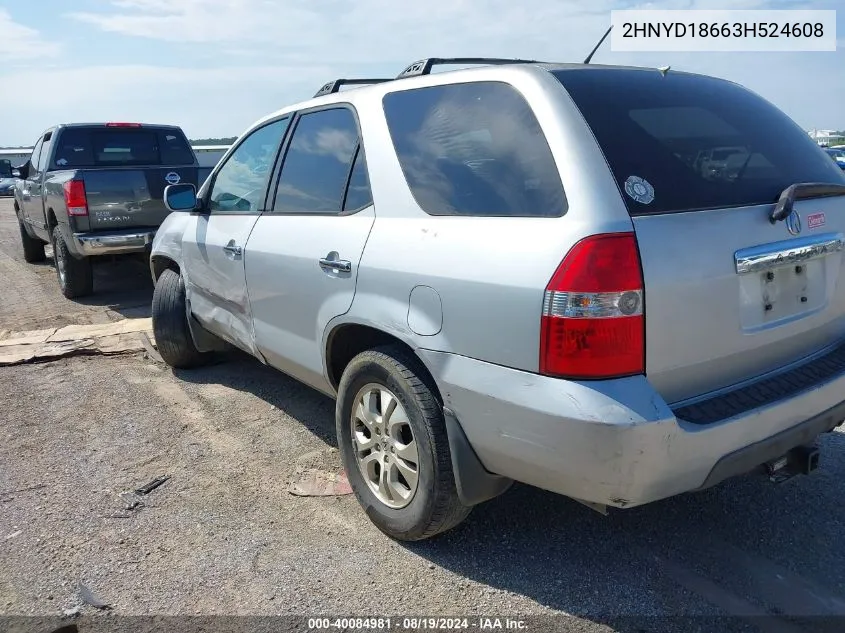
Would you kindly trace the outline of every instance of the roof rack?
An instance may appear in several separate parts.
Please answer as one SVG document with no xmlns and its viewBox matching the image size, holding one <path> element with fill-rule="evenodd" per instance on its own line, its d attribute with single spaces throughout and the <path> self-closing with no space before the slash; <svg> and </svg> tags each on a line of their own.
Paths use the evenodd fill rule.
<svg viewBox="0 0 845 633">
<path fill-rule="evenodd" d="M 462 65 L 466 64 L 491 65 L 512 64 L 541 63 L 535 60 L 494 58 L 429 58 L 414 62 L 398 75 L 396 79 L 407 77 L 426 75 L 430 74 L 434 65 Z"/>
<path fill-rule="evenodd" d="M 334 80 L 323 85 L 320 89 L 314 96 L 315 98 L 323 95 L 337 93 L 343 85 L 367 85 L 387 82 L 394 80 L 389 78 L 352 79 L 346 79 L 342 78 Z"/>
</svg>

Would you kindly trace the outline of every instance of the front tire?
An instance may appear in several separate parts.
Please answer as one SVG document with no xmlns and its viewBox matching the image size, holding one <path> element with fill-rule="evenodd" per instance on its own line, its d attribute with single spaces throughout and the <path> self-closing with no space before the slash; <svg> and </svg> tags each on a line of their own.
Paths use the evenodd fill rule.
<svg viewBox="0 0 845 633">
<path fill-rule="evenodd" d="M 45 244 L 39 239 L 31 237 L 27 232 L 22 222 L 19 221 L 19 227 L 24 260 L 28 263 L 37 263 L 44 262 L 46 258 L 45 251 Z"/>
<path fill-rule="evenodd" d="M 389 346 L 360 353 L 346 366 L 339 386 L 336 413 L 338 444 L 346 473 L 357 498 L 372 522 L 385 534 L 397 540 L 414 541 L 426 539 L 454 528 L 469 515 L 471 508 L 462 505 L 458 498 L 442 408 L 426 378 L 425 370 L 413 356 L 398 346 Z"/>
<path fill-rule="evenodd" d="M 165 363 L 174 368 L 189 368 L 198 366 L 206 360 L 207 356 L 196 348 L 187 321 L 187 312 L 184 282 L 181 275 L 168 268 L 159 277 L 156 283 L 152 303 L 152 315 L 153 331 L 158 351 Z"/>
<path fill-rule="evenodd" d="M 86 257 L 76 258 L 70 252 L 58 226 L 55 226 L 52 233 L 53 239 L 54 260 L 61 292 L 68 300 L 88 295 L 93 292 L 93 269 L 90 259 Z"/>
</svg>

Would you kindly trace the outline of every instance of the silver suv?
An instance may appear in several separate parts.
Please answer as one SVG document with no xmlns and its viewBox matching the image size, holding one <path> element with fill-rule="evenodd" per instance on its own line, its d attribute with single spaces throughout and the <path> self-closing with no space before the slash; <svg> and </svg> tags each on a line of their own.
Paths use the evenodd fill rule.
<svg viewBox="0 0 845 633">
<path fill-rule="evenodd" d="M 392 80 L 363 80 L 373 85 L 340 91 L 343 80 L 328 84 L 311 100 L 282 109 L 251 126 L 226 154 L 198 192 L 183 183 L 167 188 L 170 214 L 155 237 L 152 254 L 154 333 L 162 356 L 172 367 L 191 367 L 219 348 L 233 346 L 335 398 L 337 441 L 352 487 L 371 520 L 385 533 L 403 541 L 427 538 L 459 524 L 474 505 L 501 494 L 514 480 L 566 495 L 598 509 L 632 507 L 704 487 L 760 467 L 776 480 L 817 467 L 815 439 L 845 420 L 845 175 L 803 130 L 766 100 L 728 81 L 668 70 L 490 60 L 474 68 L 431 74 L 434 64 L 468 60 L 424 60 Z M 710 169 L 700 157 L 731 147 L 731 169 Z"/>
</svg>

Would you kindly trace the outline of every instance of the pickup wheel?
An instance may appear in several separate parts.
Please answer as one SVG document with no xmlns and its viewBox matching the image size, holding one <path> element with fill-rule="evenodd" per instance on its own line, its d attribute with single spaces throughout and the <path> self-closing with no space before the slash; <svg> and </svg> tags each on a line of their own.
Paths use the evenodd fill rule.
<svg viewBox="0 0 845 633">
<path fill-rule="evenodd" d="M 46 257 L 44 248 L 45 244 L 39 239 L 31 237 L 27 232 L 22 222 L 19 221 L 19 226 L 24 260 L 28 263 L 39 263 L 45 261 Z"/>
<path fill-rule="evenodd" d="M 455 527 L 467 517 L 472 509 L 461 504 L 458 497 L 442 408 L 425 378 L 425 371 L 414 357 L 398 346 L 388 346 L 364 352 L 356 356 L 345 369 L 339 386 L 336 413 L 336 429 L 341 457 L 353 491 L 372 522 L 386 535 L 402 541 L 416 541 L 432 537 Z"/>
<path fill-rule="evenodd" d="M 152 303 L 152 315 L 153 331 L 159 354 L 168 365 L 175 368 L 188 368 L 198 366 L 206 360 L 207 354 L 198 351 L 194 343 L 188 324 L 184 282 L 181 274 L 169 269 L 161 274 L 156 283 Z"/>
<path fill-rule="evenodd" d="M 54 261 L 62 294 L 69 299 L 73 299 L 91 294 L 93 290 L 93 269 L 90 259 L 86 257 L 76 258 L 70 252 L 58 226 L 53 228 L 52 236 L 53 240 Z"/>
</svg>

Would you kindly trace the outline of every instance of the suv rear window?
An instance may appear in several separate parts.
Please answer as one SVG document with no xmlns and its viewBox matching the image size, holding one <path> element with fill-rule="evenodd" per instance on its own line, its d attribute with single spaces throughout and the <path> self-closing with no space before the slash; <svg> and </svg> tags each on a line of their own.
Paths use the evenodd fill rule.
<svg viewBox="0 0 845 633">
<path fill-rule="evenodd" d="M 502 82 L 475 82 L 415 89 L 387 94 L 383 101 L 386 118 L 403 173 L 416 201 L 425 212 L 432 215 L 508 216 L 558 217 L 566 213 L 566 200 L 559 174 L 547 141 L 528 103 L 514 87 Z"/>
<path fill-rule="evenodd" d="M 194 155 L 183 134 L 173 130 L 160 129 L 90 128 L 68 128 L 63 130 L 57 144 L 55 155 L 55 165 L 62 168 L 120 166 L 137 165 L 151 165 L 174 166 L 194 163 Z"/>
<path fill-rule="evenodd" d="M 780 110 L 756 94 L 728 81 L 669 71 L 665 76 L 657 70 L 577 69 L 553 72 L 571 96 L 595 135 L 619 186 L 631 215 L 724 208 L 774 203 L 785 188 L 799 182 L 845 183 L 844 175 L 807 134 Z"/>
</svg>

